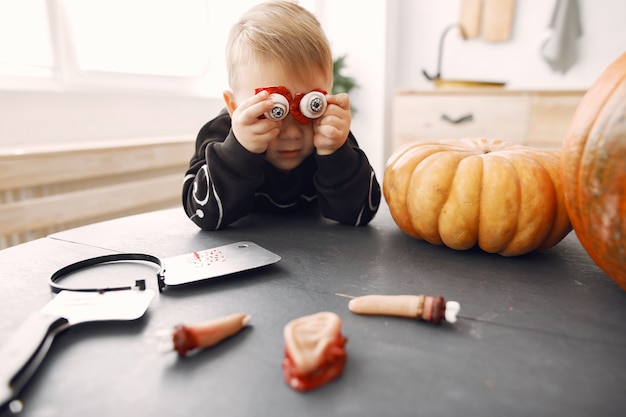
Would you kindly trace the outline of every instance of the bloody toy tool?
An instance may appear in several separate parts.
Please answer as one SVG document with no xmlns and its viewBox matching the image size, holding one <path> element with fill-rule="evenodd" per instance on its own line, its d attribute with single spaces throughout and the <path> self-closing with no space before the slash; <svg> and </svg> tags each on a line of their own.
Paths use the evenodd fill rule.
<svg viewBox="0 0 626 417">
<path fill-rule="evenodd" d="M 116 262 L 129 261 L 137 261 L 153 263 L 159 268 L 156 274 L 159 291 L 163 291 L 167 286 L 174 286 L 219 277 L 265 266 L 278 262 L 282 258 L 252 242 L 243 241 L 217 247 L 162 259 L 152 255 L 139 253 L 118 253 L 90 258 L 68 265 L 54 273 L 49 279 L 49 284 L 54 293 L 64 290 L 76 292 L 103 292 L 146 288 L 145 280 L 136 280 L 133 285 L 111 287 L 105 286 L 70 287 L 60 284 L 62 278 L 82 270 L 98 265 Z"/>
<path fill-rule="evenodd" d="M 306 124 L 320 117 L 324 114 L 327 104 L 325 96 L 327 92 L 321 89 L 312 91 L 308 93 L 297 93 L 293 98 L 289 90 L 283 86 L 273 86 L 255 89 L 255 94 L 261 91 L 268 91 L 270 94 L 269 98 L 274 102 L 274 107 L 262 116 L 276 121 L 284 119 L 290 112 L 293 119 L 302 124 Z"/>
<path fill-rule="evenodd" d="M 15 399 L 42 362 L 56 335 L 74 325 L 80 323 L 97 321 L 120 320 L 134 320 L 142 317 L 149 305 L 154 294 L 153 290 L 132 290 L 97 292 L 62 291 L 46 304 L 42 310 L 32 314 L 7 343 L 0 348 L 0 410 Z"/>
<path fill-rule="evenodd" d="M 236 313 L 230 315 L 214 319 L 203 323 L 193 324 L 179 324 L 171 331 L 161 331 L 157 334 L 158 342 L 158 347 L 162 352 L 175 350 L 181 358 L 186 356 L 188 352 L 198 349 L 213 346 L 225 339 L 234 335 L 247 326 L 251 319 L 250 315 L 243 313 Z"/>
<path fill-rule="evenodd" d="M 443 319 L 451 323 L 456 322 L 458 313 L 460 310 L 460 304 L 455 301 L 450 301 L 446 302 L 442 296 L 435 297 L 424 295 L 367 295 L 352 299 L 349 303 L 349 308 L 353 313 L 375 315 L 386 315 L 397 316 L 420 319 L 425 321 L 429 321 L 435 324 L 440 324 Z"/>
<path fill-rule="evenodd" d="M 163 273 L 158 276 L 160 291 L 169 286 L 175 286 L 224 276 L 270 265 L 279 261 L 281 257 L 274 253 L 267 250 L 252 242 L 243 241 L 163 259 Z"/>
</svg>

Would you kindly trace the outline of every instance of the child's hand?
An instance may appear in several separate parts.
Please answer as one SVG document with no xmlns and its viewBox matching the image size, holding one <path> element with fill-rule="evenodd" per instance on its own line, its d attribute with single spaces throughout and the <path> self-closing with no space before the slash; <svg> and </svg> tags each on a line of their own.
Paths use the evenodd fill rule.
<svg viewBox="0 0 626 417">
<path fill-rule="evenodd" d="M 268 99 L 270 94 L 266 91 L 262 91 L 248 99 L 243 101 L 234 111 L 231 119 L 233 132 L 239 143 L 250 152 L 258 154 L 262 153 L 266 151 L 269 143 L 272 139 L 276 138 L 279 133 L 281 122 L 259 117 L 271 109 L 274 105 L 272 101 Z"/>
<path fill-rule="evenodd" d="M 349 96 L 345 93 L 341 93 L 336 95 L 327 95 L 327 108 L 323 116 L 314 122 L 314 145 L 318 155 L 325 155 L 332 154 L 344 144 L 347 139 L 349 133 L 351 122 L 351 116 Z"/>
</svg>

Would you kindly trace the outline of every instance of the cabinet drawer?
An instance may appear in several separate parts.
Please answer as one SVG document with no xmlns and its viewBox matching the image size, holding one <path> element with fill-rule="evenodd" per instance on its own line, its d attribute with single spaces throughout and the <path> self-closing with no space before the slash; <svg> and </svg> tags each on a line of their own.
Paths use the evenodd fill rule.
<svg viewBox="0 0 626 417">
<path fill-rule="evenodd" d="M 394 99 L 392 149 L 395 150 L 404 143 L 416 140 L 437 140 L 446 138 L 483 137 L 499 139 L 522 143 L 526 142 L 529 119 L 529 98 L 526 94 L 501 96 L 490 94 L 454 95 L 450 94 L 440 95 L 432 95 L 396 95 Z"/>
<path fill-rule="evenodd" d="M 533 96 L 531 101 L 529 121 L 528 140 L 529 145 L 537 147 L 560 148 L 568 129 L 574 114 L 585 93 L 579 92 L 572 92 L 570 93 L 543 93 Z"/>
</svg>

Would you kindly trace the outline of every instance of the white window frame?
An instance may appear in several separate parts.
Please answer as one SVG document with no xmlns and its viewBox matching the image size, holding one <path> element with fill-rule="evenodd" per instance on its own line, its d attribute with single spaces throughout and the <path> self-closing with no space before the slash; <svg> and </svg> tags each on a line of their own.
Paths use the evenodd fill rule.
<svg viewBox="0 0 626 417">
<path fill-rule="evenodd" d="M 128 92 L 136 91 L 200 96 L 217 96 L 226 87 L 223 83 L 224 76 L 218 76 L 221 71 L 219 67 L 223 65 L 223 47 L 218 41 L 215 45 L 214 57 L 203 73 L 197 76 L 173 76 L 100 71 L 84 71 L 79 68 L 76 50 L 73 42 L 63 1 L 57 0 L 45 0 L 47 11 L 53 60 L 51 76 L 28 76 L 0 74 L 0 90 L 19 91 L 33 91 Z M 212 17 L 220 5 L 213 1 L 207 1 L 208 11 Z"/>
<path fill-rule="evenodd" d="M 171 76 L 98 71 L 84 71 L 79 68 L 77 56 L 63 0 L 44 0 L 47 9 L 53 60 L 52 77 L 5 75 L 0 74 L 0 90 L 92 92 L 130 92 L 134 91 L 210 97 L 221 97 L 223 91 L 228 88 L 224 57 L 224 48 L 229 28 L 239 15 L 253 5 L 266 0 L 237 0 L 230 9 L 221 2 L 213 0 L 207 0 L 207 11 L 209 15 L 209 33 L 210 45 L 215 48 L 210 53 L 209 61 L 204 72 L 197 76 Z M 312 11 L 323 12 L 323 0 L 301 0 L 298 2 Z M 219 17 L 214 21 L 213 16 Z"/>
</svg>

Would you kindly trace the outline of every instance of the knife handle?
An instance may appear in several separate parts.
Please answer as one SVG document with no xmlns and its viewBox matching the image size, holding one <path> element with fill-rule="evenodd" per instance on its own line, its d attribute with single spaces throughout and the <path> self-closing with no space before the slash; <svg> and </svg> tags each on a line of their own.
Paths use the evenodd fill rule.
<svg viewBox="0 0 626 417">
<path fill-rule="evenodd" d="M 0 410 L 4 409 L 9 403 L 17 397 L 43 360 L 49 349 L 56 334 L 70 326 L 67 319 L 57 316 L 38 312 L 33 314 L 22 324 L 14 335 L 0 349 L 0 406 Z"/>
</svg>

